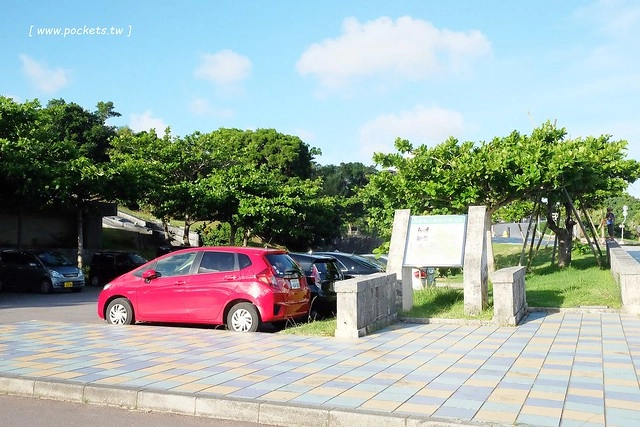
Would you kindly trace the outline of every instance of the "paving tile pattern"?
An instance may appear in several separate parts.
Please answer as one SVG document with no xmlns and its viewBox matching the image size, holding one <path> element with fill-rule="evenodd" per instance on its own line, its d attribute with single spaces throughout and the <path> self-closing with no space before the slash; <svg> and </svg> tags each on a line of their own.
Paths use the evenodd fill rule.
<svg viewBox="0 0 640 427">
<path fill-rule="evenodd" d="M 285 402 L 416 416 L 451 421 L 547 426 L 623 426 L 640 425 L 640 319 L 636 316 L 612 313 L 531 313 L 523 324 L 515 328 L 457 324 L 397 324 L 361 339 L 342 339 L 261 333 L 239 334 L 221 330 L 141 325 L 121 327 L 104 324 L 73 324 L 34 321 L 0 325 L 0 376 L 34 378 L 75 383 L 255 400 L 263 402 Z"/>
</svg>

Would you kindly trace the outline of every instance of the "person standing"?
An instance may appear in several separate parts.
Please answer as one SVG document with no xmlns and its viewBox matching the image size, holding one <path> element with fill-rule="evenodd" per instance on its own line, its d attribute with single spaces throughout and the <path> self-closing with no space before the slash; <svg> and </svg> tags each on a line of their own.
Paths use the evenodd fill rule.
<svg viewBox="0 0 640 427">
<path fill-rule="evenodd" d="M 613 241 L 614 239 L 614 232 L 615 216 L 611 207 L 609 207 L 605 216 L 605 220 L 607 228 L 608 237 L 607 238 L 608 240 Z"/>
</svg>

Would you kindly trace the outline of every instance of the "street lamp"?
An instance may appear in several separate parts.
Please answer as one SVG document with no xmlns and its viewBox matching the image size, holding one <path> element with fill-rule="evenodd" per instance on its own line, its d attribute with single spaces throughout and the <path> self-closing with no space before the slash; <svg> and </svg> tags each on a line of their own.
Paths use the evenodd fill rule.
<svg viewBox="0 0 640 427">
<path fill-rule="evenodd" d="M 628 207 L 629 206 L 625 205 L 623 207 L 623 216 L 624 218 L 622 223 L 621 224 L 621 239 L 620 243 L 623 244 L 624 244 L 624 224 L 627 218 L 628 214 Z"/>
</svg>

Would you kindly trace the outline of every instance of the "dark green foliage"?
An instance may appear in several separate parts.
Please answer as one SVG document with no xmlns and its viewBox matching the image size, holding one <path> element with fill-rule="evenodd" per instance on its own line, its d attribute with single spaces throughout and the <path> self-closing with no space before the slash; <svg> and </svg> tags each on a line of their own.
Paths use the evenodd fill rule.
<svg viewBox="0 0 640 427">
<path fill-rule="evenodd" d="M 111 103 L 99 103 L 99 112 L 90 112 L 75 104 L 68 104 L 61 100 L 51 100 L 44 109 L 36 100 L 19 103 L 5 97 L 0 97 L 0 184 L 4 208 L 35 207 L 43 205 L 81 207 L 94 200 L 109 199 L 110 178 L 107 150 L 115 132 L 113 127 L 106 125 L 105 119 L 117 115 Z"/>
</svg>

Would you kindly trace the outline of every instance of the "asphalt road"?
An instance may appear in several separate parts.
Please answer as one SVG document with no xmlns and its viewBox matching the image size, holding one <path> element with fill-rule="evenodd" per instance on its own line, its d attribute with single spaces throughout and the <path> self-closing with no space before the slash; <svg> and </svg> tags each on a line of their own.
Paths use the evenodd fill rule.
<svg viewBox="0 0 640 427">
<path fill-rule="evenodd" d="M 266 427 L 262 424 L 224 420 L 164 413 L 151 413 L 139 411 L 134 411 L 113 407 L 100 406 L 69 402 L 0 395 L 0 413 L 2 417 L 1 425 L 7 427 L 19 426 L 76 427 L 102 427 L 125 426 L 148 427 L 195 427 L 204 426 L 227 427 Z"/>
<path fill-rule="evenodd" d="M 104 321 L 97 316 L 97 300 L 102 287 L 87 286 L 80 293 L 73 293 L 69 291 L 64 291 L 48 294 L 43 294 L 32 292 L 16 292 L 6 291 L 0 292 L 0 324 L 33 320 L 54 321 L 74 323 L 103 323 Z M 266 322 L 258 331 L 270 333 L 276 332 L 281 329 Z M 178 327 L 222 328 L 225 326 L 203 325 L 174 325 Z"/>
<path fill-rule="evenodd" d="M 102 319 L 97 316 L 96 303 L 101 287 L 85 287 L 82 292 L 76 293 L 64 291 L 48 294 L 43 294 L 31 292 L 14 292 L 8 291 L 0 292 L 0 323 L 9 323 L 21 321 L 38 320 L 86 323 L 101 323 Z"/>
</svg>

